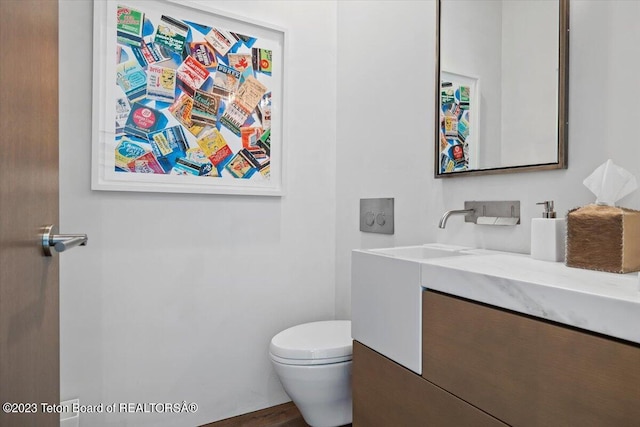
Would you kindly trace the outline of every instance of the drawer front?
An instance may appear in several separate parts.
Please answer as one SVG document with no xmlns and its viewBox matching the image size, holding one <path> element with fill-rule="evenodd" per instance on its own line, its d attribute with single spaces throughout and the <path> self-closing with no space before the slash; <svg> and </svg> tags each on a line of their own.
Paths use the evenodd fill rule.
<svg viewBox="0 0 640 427">
<path fill-rule="evenodd" d="M 640 419 L 640 346 L 603 337 L 438 293 L 425 291 L 423 295 L 423 377 L 428 380 L 509 424 L 517 426 L 637 426 Z"/>
<path fill-rule="evenodd" d="M 354 340 L 353 351 L 352 380 L 353 408 L 353 426 L 358 427 L 385 427 L 394 426 L 411 427 L 415 426 L 448 427 L 475 426 L 473 427 L 506 426 L 501 422 L 435 386 L 416 374 Z"/>
</svg>

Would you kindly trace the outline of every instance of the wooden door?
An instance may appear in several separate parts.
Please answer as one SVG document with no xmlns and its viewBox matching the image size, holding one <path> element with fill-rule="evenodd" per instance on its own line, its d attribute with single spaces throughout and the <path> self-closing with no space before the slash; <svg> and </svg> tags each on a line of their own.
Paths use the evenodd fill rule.
<svg viewBox="0 0 640 427">
<path fill-rule="evenodd" d="M 4 404 L 0 416 L 0 426 L 59 426 L 59 414 L 43 413 L 41 403 L 59 404 L 59 269 L 57 256 L 44 258 L 38 239 L 39 228 L 48 224 L 58 225 L 58 0 L 0 0 L 0 111 L 0 254 L 0 403 Z M 5 402 L 25 405 L 6 408 Z M 12 411 L 33 413 L 6 413 L 7 408 Z"/>
</svg>

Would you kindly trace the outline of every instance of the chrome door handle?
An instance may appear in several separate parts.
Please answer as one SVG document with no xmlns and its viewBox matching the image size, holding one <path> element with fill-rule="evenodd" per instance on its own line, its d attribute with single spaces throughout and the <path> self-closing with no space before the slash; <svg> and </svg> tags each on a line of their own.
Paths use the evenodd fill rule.
<svg viewBox="0 0 640 427">
<path fill-rule="evenodd" d="M 77 246 L 87 246 L 88 238 L 86 234 L 55 234 L 57 230 L 54 225 L 49 225 L 44 227 L 43 227 L 40 235 L 43 251 L 45 256 L 52 256 L 56 252 L 63 252 Z"/>
</svg>

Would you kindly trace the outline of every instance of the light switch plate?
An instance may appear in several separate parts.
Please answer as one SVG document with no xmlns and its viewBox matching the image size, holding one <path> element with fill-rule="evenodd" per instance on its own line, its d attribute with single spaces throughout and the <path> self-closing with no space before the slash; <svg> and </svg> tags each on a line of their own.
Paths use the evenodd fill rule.
<svg viewBox="0 0 640 427">
<path fill-rule="evenodd" d="M 360 199 L 360 231 L 367 232 L 385 234 L 394 234 L 394 198 L 374 198 L 372 199 Z"/>
</svg>

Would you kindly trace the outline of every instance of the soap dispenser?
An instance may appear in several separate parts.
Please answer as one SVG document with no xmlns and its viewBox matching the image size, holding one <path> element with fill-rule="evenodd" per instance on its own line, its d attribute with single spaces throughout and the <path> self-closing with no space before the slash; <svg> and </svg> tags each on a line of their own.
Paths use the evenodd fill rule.
<svg viewBox="0 0 640 427">
<path fill-rule="evenodd" d="M 556 214 L 553 201 L 544 201 L 536 204 L 544 206 L 544 211 L 541 218 L 533 218 L 531 226 L 531 254 L 532 258 L 539 260 L 561 262 L 565 260 L 565 250 L 566 222 L 565 218 L 556 218 Z"/>
</svg>

